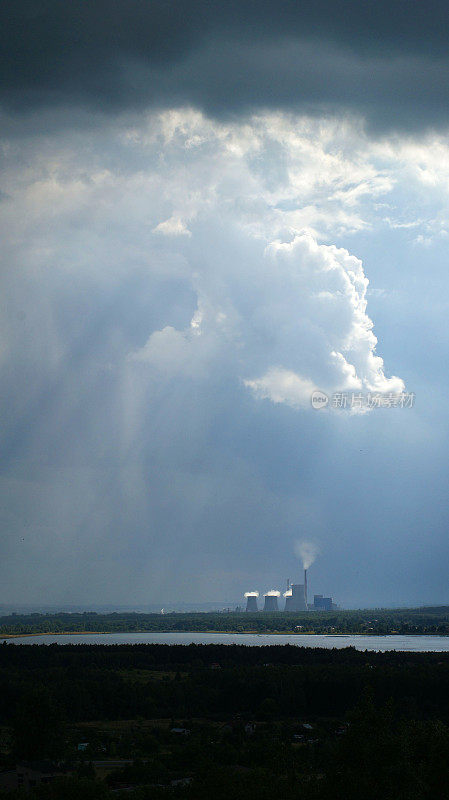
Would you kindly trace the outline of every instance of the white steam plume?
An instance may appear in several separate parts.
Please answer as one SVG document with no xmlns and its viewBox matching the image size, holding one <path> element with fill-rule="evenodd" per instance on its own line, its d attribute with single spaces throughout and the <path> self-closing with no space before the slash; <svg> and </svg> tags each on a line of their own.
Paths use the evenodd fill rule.
<svg viewBox="0 0 449 800">
<path fill-rule="evenodd" d="M 251 597 L 259 597 L 259 592 L 257 591 L 249 591 L 244 593 L 244 597 L 246 598 Z"/>
<path fill-rule="evenodd" d="M 280 596 L 280 591 L 274 590 L 270 590 L 264 594 L 264 597 L 271 596 L 281 597 Z"/>
<path fill-rule="evenodd" d="M 320 551 L 319 547 L 316 543 L 309 541 L 302 540 L 295 543 L 295 553 L 302 561 L 304 569 L 308 569 L 315 560 L 318 555 Z"/>
</svg>

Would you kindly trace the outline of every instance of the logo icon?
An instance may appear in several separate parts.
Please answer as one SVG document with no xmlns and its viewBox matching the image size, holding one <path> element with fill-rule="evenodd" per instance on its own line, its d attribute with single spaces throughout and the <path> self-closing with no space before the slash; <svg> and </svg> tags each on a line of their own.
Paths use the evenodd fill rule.
<svg viewBox="0 0 449 800">
<path fill-rule="evenodd" d="M 329 402 L 329 397 L 323 392 L 319 390 L 315 390 L 311 396 L 311 403 L 313 408 L 316 409 L 324 408 Z"/>
</svg>

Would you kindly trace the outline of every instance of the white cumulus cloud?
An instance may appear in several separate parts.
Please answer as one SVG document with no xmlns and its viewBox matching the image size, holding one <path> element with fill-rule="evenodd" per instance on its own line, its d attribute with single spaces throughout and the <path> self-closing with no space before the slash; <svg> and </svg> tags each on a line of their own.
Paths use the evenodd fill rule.
<svg viewBox="0 0 449 800">
<path fill-rule="evenodd" d="M 296 235 L 290 242 L 273 241 L 262 251 L 257 241 L 246 237 L 244 271 L 240 262 L 209 258 L 199 263 L 192 277 L 192 284 L 197 292 L 198 306 L 187 329 L 179 331 L 169 327 L 153 333 L 144 347 L 133 356 L 135 360 L 144 361 L 164 373 L 210 378 L 210 373 L 226 371 L 230 380 L 240 380 L 258 398 L 299 408 L 310 408 L 311 394 L 317 388 L 330 392 L 341 390 L 400 392 L 405 388 L 401 378 L 385 376 L 383 359 L 376 352 L 377 340 L 372 330 L 373 324 L 367 313 L 366 293 L 368 284 L 361 261 L 342 248 L 319 244 L 311 233 Z"/>
</svg>

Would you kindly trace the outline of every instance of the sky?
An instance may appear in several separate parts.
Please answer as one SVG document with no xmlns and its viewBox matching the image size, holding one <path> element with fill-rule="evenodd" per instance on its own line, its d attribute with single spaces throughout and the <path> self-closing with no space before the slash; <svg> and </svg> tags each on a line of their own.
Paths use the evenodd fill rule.
<svg viewBox="0 0 449 800">
<path fill-rule="evenodd" d="M 329 594 L 343 607 L 448 604 L 448 446 L 449 46 L 449 6 L 444 2 L 262 1 L 142 0 L 78 2 L 5 0 L 0 7 L 0 43 L 3 67 L 0 88 L 0 385 L 0 603 L 85 606 L 241 602 L 245 591 L 284 590 L 286 581 L 301 578 L 300 541 L 310 542 L 318 554 L 309 572 L 309 592 Z"/>
</svg>

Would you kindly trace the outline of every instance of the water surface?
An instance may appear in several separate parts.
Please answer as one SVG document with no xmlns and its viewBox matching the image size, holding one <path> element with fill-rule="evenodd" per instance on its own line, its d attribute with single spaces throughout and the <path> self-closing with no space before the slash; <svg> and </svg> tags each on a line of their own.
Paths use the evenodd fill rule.
<svg viewBox="0 0 449 800">
<path fill-rule="evenodd" d="M 288 644 L 303 647 L 342 648 L 351 646 L 359 650 L 380 651 L 449 652 L 449 636 L 390 635 L 382 636 L 353 635 L 295 634 L 255 634 L 180 632 L 148 632 L 142 633 L 130 632 L 132 633 L 76 634 L 22 636 L 5 640 L 0 638 L 0 643 L 6 640 L 10 644 L 105 644 L 109 645 L 120 644 L 240 644 L 251 646 L 274 645 Z"/>
</svg>

